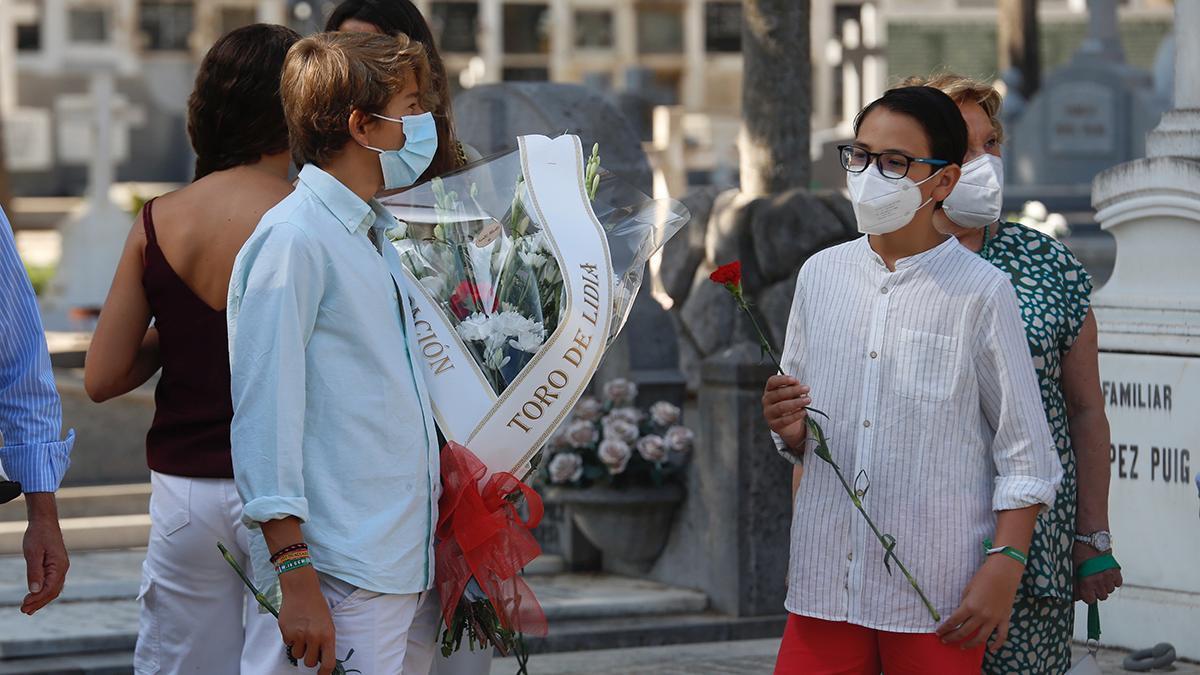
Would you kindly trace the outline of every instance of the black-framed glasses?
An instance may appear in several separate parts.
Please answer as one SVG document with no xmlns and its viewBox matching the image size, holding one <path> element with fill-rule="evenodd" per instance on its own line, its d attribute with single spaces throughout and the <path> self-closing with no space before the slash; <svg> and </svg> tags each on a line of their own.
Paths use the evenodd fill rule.
<svg viewBox="0 0 1200 675">
<path fill-rule="evenodd" d="M 949 165 L 949 161 L 930 158 L 915 158 L 896 151 L 875 153 L 854 145 L 838 145 L 840 163 L 844 170 L 851 173 L 860 173 L 866 170 L 873 161 L 881 175 L 890 179 L 900 179 L 906 177 L 913 163 L 920 163 L 938 167 Z"/>
</svg>

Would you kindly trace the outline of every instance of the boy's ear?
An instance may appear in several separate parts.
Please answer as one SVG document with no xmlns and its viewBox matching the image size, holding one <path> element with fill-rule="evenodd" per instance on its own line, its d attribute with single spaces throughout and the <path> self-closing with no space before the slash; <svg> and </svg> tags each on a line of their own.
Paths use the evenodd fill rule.
<svg viewBox="0 0 1200 675">
<path fill-rule="evenodd" d="M 354 107 L 348 119 L 348 129 L 352 139 L 360 145 L 370 145 L 367 135 L 368 130 L 374 122 L 374 118 L 364 112 L 360 109 Z"/>
</svg>

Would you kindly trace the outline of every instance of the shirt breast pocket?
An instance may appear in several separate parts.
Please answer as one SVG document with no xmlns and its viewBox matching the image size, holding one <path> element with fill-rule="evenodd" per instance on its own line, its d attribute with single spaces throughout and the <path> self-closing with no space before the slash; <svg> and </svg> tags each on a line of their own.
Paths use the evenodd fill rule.
<svg viewBox="0 0 1200 675">
<path fill-rule="evenodd" d="M 902 329 L 900 335 L 896 385 L 898 393 L 903 397 L 917 400 L 938 402 L 946 400 L 950 395 L 958 378 L 959 362 L 959 340 L 955 337 L 907 329 Z"/>
</svg>

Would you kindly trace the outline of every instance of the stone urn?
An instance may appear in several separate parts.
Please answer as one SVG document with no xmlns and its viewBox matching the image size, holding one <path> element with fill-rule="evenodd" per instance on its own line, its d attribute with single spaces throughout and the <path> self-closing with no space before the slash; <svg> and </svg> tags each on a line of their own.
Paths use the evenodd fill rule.
<svg viewBox="0 0 1200 675">
<path fill-rule="evenodd" d="M 605 487 L 573 488 L 552 487 L 546 490 L 546 500 L 564 505 L 573 521 L 586 538 L 603 554 L 603 567 L 613 572 L 640 575 L 649 571 L 665 546 L 676 511 L 684 496 L 684 489 L 679 484 L 670 483 L 659 487 L 634 487 L 619 489 Z"/>
</svg>

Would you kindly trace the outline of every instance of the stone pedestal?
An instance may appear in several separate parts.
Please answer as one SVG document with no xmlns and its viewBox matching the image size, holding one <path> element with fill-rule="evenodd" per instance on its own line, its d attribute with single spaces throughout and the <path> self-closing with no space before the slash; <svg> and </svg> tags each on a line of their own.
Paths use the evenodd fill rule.
<svg viewBox="0 0 1200 675">
<path fill-rule="evenodd" d="M 738 617 L 784 615 L 791 517 L 790 489 L 792 466 L 777 455 L 761 412 L 762 389 L 774 368 L 762 364 L 757 345 L 743 341 L 709 358 L 704 364 L 699 399 L 699 437 L 689 474 L 688 495 L 678 514 L 674 531 L 651 576 L 660 581 L 705 591 L 714 610 Z"/>
<path fill-rule="evenodd" d="M 1143 648 L 1165 641 L 1173 643 L 1180 657 L 1200 659 L 1200 641 L 1196 640 L 1196 621 L 1200 614 L 1200 579 L 1195 570 L 1200 556 L 1200 502 L 1196 477 L 1200 462 L 1200 328 L 1200 267 L 1195 258 L 1200 249 L 1200 73 L 1195 66 L 1200 50 L 1200 2 L 1180 2 L 1175 5 L 1177 45 L 1175 106 L 1146 140 L 1151 156 L 1123 164 L 1101 173 L 1094 182 L 1092 200 L 1101 226 L 1116 238 L 1117 256 L 1111 280 L 1092 299 L 1099 326 L 1100 372 L 1111 429 L 1112 472 L 1109 510 L 1116 555 L 1122 564 L 1125 586 L 1103 604 L 1103 643 L 1128 648 Z M 1077 613 L 1076 636 L 1085 636 L 1085 614 Z"/>
</svg>

